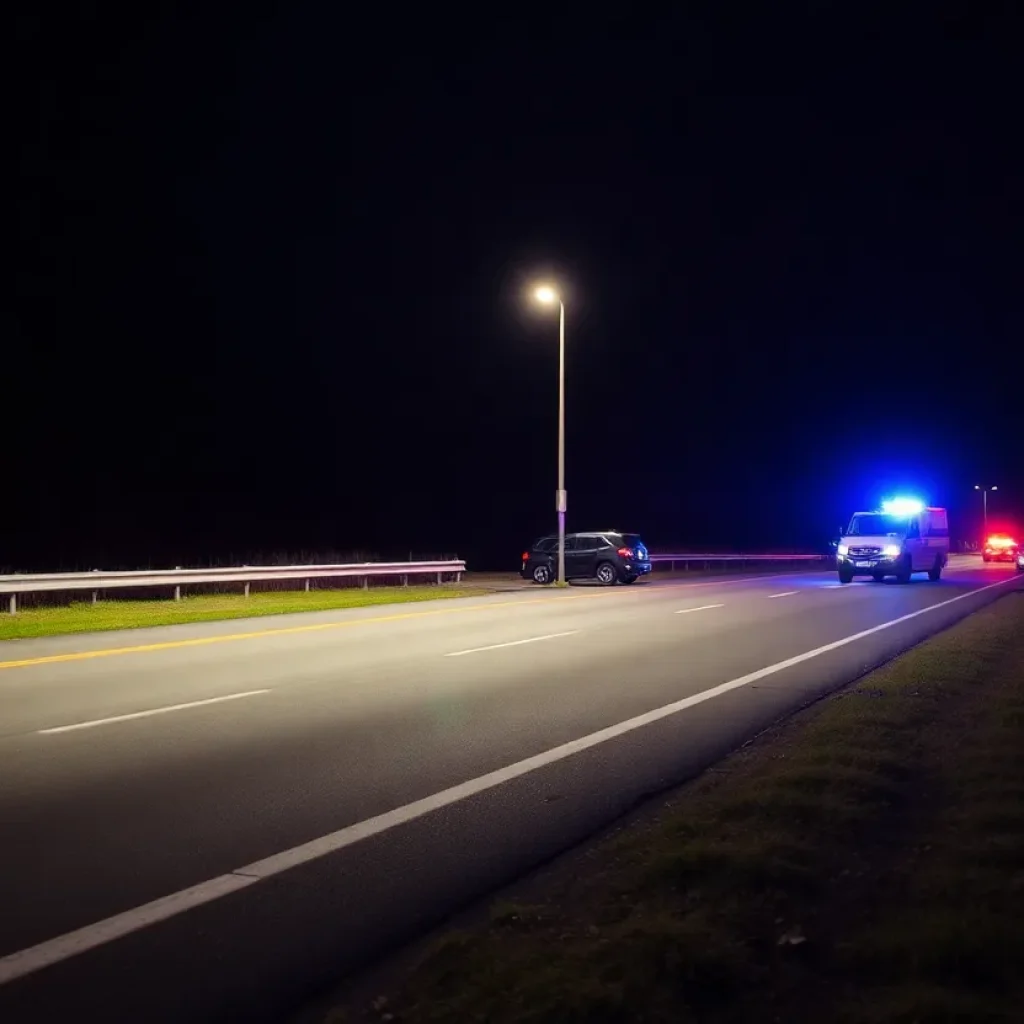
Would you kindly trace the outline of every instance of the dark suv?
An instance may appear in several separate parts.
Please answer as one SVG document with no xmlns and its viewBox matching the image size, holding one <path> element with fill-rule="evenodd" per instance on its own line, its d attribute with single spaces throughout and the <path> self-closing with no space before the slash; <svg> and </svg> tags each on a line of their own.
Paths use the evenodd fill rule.
<svg viewBox="0 0 1024 1024">
<path fill-rule="evenodd" d="M 565 573 L 567 579 L 591 578 L 608 587 L 618 582 L 631 585 L 640 577 L 649 573 L 652 568 L 648 552 L 639 535 L 614 531 L 567 534 L 565 540 Z M 540 538 L 522 557 L 521 576 L 539 584 L 548 584 L 556 581 L 558 569 L 557 536 Z"/>
</svg>

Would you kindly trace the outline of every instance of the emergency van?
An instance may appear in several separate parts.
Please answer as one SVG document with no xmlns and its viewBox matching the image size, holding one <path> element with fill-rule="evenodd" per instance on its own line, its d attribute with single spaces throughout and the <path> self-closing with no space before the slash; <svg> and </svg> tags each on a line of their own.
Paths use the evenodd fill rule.
<svg viewBox="0 0 1024 1024">
<path fill-rule="evenodd" d="M 837 548 L 837 564 L 839 580 L 843 584 L 849 583 L 857 576 L 867 576 L 880 583 L 886 576 L 894 576 L 899 583 L 908 583 L 913 573 L 927 573 L 930 580 L 938 581 L 948 562 L 950 547 L 948 517 L 946 509 L 925 506 L 920 502 L 904 499 L 885 502 L 879 511 L 855 513 Z"/>
</svg>

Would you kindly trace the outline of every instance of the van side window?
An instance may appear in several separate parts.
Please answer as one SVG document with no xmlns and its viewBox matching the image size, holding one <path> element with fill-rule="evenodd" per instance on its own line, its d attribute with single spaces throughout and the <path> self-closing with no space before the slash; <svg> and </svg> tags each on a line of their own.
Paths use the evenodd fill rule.
<svg viewBox="0 0 1024 1024">
<path fill-rule="evenodd" d="M 915 518 L 910 521 L 909 529 L 907 535 L 908 539 L 918 539 L 921 537 L 919 520 Z"/>
</svg>

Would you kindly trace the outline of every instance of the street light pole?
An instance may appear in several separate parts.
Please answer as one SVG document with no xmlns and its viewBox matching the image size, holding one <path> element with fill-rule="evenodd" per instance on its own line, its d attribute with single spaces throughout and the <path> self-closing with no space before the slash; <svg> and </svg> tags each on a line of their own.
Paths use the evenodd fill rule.
<svg viewBox="0 0 1024 1024">
<path fill-rule="evenodd" d="M 541 303 L 552 305 L 557 302 L 559 309 L 559 344 L 558 453 L 558 480 L 556 496 L 556 509 L 558 517 L 558 532 L 557 583 L 561 586 L 566 586 L 565 565 L 565 516 L 566 510 L 565 467 L 565 306 L 560 294 L 552 287 L 545 285 L 535 289 L 535 298 Z"/>
<path fill-rule="evenodd" d="M 559 400 L 558 423 L 558 491 L 556 501 L 558 516 L 558 584 L 563 587 L 566 583 L 565 572 L 565 523 L 566 501 L 565 478 L 565 326 L 565 312 L 564 303 L 559 298 Z"/>
<path fill-rule="evenodd" d="M 987 495 L 990 490 L 997 491 L 999 486 L 995 486 L 983 488 L 979 485 L 975 485 L 975 490 L 981 491 L 983 495 L 983 531 L 982 544 L 984 545 L 988 537 L 987 516 Z"/>
</svg>

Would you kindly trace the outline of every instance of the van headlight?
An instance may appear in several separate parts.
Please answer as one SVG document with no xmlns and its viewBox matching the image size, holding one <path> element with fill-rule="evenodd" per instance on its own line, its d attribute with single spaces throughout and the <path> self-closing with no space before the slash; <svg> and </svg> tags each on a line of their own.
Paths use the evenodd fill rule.
<svg viewBox="0 0 1024 1024">
<path fill-rule="evenodd" d="M 844 544 L 839 544 L 837 548 L 837 554 L 842 557 L 844 557 L 848 554 L 849 550 L 848 545 Z"/>
<path fill-rule="evenodd" d="M 888 545 L 883 550 L 884 556 L 891 559 L 893 558 L 897 558 L 901 555 L 902 551 L 901 547 L 898 545 Z"/>
</svg>

